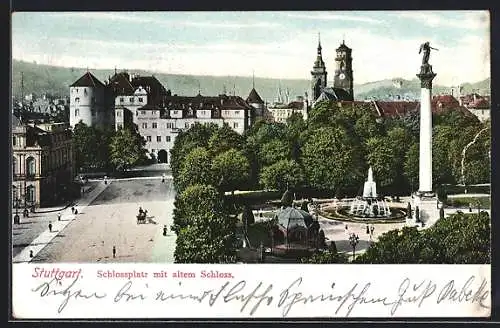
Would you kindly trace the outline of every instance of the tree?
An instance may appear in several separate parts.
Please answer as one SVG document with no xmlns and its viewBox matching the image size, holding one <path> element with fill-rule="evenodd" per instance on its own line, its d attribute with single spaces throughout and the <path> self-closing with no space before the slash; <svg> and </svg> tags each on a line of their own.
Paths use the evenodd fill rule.
<svg viewBox="0 0 500 328">
<path fill-rule="evenodd" d="M 146 142 L 144 138 L 139 133 L 136 125 L 133 129 L 124 128 L 119 129 L 111 139 L 110 150 L 110 161 L 118 171 L 122 171 L 126 170 L 135 165 L 137 165 L 143 162 L 147 159 L 145 146 Z"/>
<path fill-rule="evenodd" d="M 267 189 L 276 189 L 280 191 L 284 191 L 290 188 L 297 188 L 303 183 L 304 179 L 304 175 L 302 170 L 299 164 L 292 160 L 282 160 L 271 165 L 264 167 L 261 173 L 260 179 L 260 183 Z"/>
<path fill-rule="evenodd" d="M 367 157 L 368 163 L 372 168 L 378 185 L 382 187 L 386 187 L 394 183 L 396 178 L 399 159 L 395 155 L 394 146 L 390 144 L 388 139 L 383 137 L 374 137 L 367 140 L 367 148 L 368 152 Z"/>
<path fill-rule="evenodd" d="M 228 216 L 223 209 L 223 202 L 221 197 L 212 186 L 202 186 L 197 189 L 196 197 L 198 201 L 197 205 L 191 200 L 185 203 L 190 209 L 185 209 L 184 215 L 189 215 L 189 219 L 184 227 L 180 228 L 176 241 L 176 248 L 174 253 L 175 263 L 234 263 L 236 260 L 236 240 L 235 236 L 236 226 L 236 218 Z"/>
<path fill-rule="evenodd" d="M 395 229 L 383 234 L 364 254 L 357 258 L 355 262 L 364 263 L 392 264 L 401 263 L 410 264 L 414 263 L 437 264 L 485 264 L 491 262 L 491 232 L 490 219 L 488 213 L 482 212 L 481 215 L 458 213 L 439 220 L 430 228 L 420 231 L 413 227 L 405 227 L 401 230 Z"/>
<path fill-rule="evenodd" d="M 224 124 L 221 128 L 216 130 L 210 137 L 208 141 L 208 149 L 210 153 L 214 156 L 227 151 L 231 149 L 235 149 L 239 151 L 243 150 L 245 143 L 244 137 L 229 127 L 228 123 L 224 123 Z"/>
<path fill-rule="evenodd" d="M 417 188 L 419 180 L 419 143 L 415 143 L 411 145 L 406 153 L 404 161 L 404 175 L 407 180 L 410 184 L 411 192 Z"/>
<path fill-rule="evenodd" d="M 303 263 L 316 264 L 327 264 L 344 263 L 348 263 L 348 261 L 347 257 L 343 254 L 339 253 L 335 250 L 327 250 L 323 251 L 319 251 L 315 253 L 310 257 L 304 258 L 300 261 Z"/>
<path fill-rule="evenodd" d="M 201 184 L 195 184 L 190 186 L 189 186 L 183 191 L 177 194 L 175 201 L 175 206 L 174 210 L 172 230 L 178 234 L 181 229 L 186 227 L 190 224 L 192 224 L 192 220 L 197 214 L 206 210 L 215 210 L 220 208 L 220 196 L 218 191 L 213 186 Z"/>
<path fill-rule="evenodd" d="M 212 161 L 208 151 L 202 147 L 197 147 L 192 150 L 185 158 L 182 162 L 179 174 L 178 175 L 176 188 L 177 192 L 181 192 L 190 185 L 197 184 L 207 184 L 212 185 L 214 182 L 214 176 L 211 169 Z"/>
<path fill-rule="evenodd" d="M 78 171 L 83 170 L 85 171 L 96 167 L 95 163 L 97 162 L 96 152 L 95 151 L 98 147 L 98 141 L 95 129 L 86 125 L 86 124 L 81 121 L 75 125 L 73 131 L 72 139 L 74 156 L 75 156 L 75 166 Z"/>
<path fill-rule="evenodd" d="M 363 181 L 366 174 L 366 170 L 360 145 L 355 143 L 353 139 L 349 137 L 345 130 L 339 127 L 326 127 L 315 129 L 309 136 L 304 145 L 302 151 L 302 162 L 306 177 L 312 187 L 325 190 L 340 189 L 346 186 L 357 186 Z"/>
<path fill-rule="evenodd" d="M 270 165 L 275 163 L 281 160 L 285 160 L 290 159 L 291 155 L 290 148 L 289 144 L 283 140 L 275 139 L 263 144 L 259 153 L 261 163 L 264 165 Z"/>
<path fill-rule="evenodd" d="M 242 152 L 234 149 L 230 149 L 222 153 L 221 153 L 214 158 L 212 164 L 212 169 L 214 177 L 214 181 L 220 190 L 225 191 L 231 191 L 239 188 L 248 180 L 250 171 L 250 165 L 247 159 Z"/>
<path fill-rule="evenodd" d="M 187 130 L 180 132 L 175 139 L 173 148 L 171 149 L 170 154 L 171 158 L 170 165 L 172 172 L 175 187 L 177 188 L 178 180 L 178 176 L 185 157 L 194 149 L 198 147 L 208 148 L 208 141 L 211 137 L 219 128 L 216 124 L 211 123 L 206 125 L 196 122 L 192 127 Z"/>
</svg>

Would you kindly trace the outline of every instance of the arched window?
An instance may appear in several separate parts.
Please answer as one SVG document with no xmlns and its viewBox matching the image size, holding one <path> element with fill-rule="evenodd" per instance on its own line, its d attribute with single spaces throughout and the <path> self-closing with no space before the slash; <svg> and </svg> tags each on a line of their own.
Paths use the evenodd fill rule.
<svg viewBox="0 0 500 328">
<path fill-rule="evenodd" d="M 35 159 L 32 157 L 30 157 L 26 159 L 26 174 L 29 176 L 34 176 L 36 171 L 35 166 Z"/>
<path fill-rule="evenodd" d="M 17 160 L 14 156 L 13 158 L 13 178 L 16 174 L 17 170 Z"/>
<path fill-rule="evenodd" d="M 26 200 L 27 202 L 34 203 L 35 201 L 35 186 L 31 185 L 27 187 L 26 192 Z"/>
</svg>

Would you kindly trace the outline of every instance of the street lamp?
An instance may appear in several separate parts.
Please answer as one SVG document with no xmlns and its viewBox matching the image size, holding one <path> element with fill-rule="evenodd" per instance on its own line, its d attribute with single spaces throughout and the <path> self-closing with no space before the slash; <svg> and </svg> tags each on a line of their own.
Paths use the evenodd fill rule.
<svg viewBox="0 0 500 328">
<path fill-rule="evenodd" d="M 359 242 L 359 236 L 354 233 L 351 233 L 349 237 L 349 242 L 353 250 L 353 262 L 355 258 L 355 249 L 357 245 Z"/>
</svg>

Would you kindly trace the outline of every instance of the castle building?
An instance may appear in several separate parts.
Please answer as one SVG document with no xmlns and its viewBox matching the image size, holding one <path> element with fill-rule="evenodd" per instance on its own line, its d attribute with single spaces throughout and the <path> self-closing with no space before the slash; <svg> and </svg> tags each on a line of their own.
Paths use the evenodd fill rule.
<svg viewBox="0 0 500 328">
<path fill-rule="evenodd" d="M 13 114 L 12 119 L 12 168 L 13 178 L 12 182 L 13 206 L 20 208 L 31 208 L 49 205 L 65 200 L 72 190 L 73 164 L 71 132 L 67 123 L 45 123 L 39 124 L 22 122 Z"/>
<path fill-rule="evenodd" d="M 103 126 L 113 124 L 114 117 L 113 112 L 109 106 L 109 99 L 107 96 L 107 87 L 91 73 L 87 71 L 86 73 L 70 86 L 70 111 L 69 116 L 70 122 L 70 126 L 73 127 L 81 121 L 89 126 Z"/>
</svg>

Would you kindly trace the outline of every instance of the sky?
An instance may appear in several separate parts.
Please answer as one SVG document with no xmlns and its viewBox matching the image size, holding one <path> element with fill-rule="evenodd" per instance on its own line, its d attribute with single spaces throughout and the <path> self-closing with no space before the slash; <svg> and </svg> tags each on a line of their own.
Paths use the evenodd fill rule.
<svg viewBox="0 0 500 328">
<path fill-rule="evenodd" d="M 418 53 L 420 45 L 427 40 L 438 51 L 432 51 L 429 62 L 437 75 L 433 83 L 450 86 L 466 82 L 475 82 L 490 77 L 490 20 L 488 11 L 283 11 L 276 12 L 265 11 L 261 12 L 17 12 L 12 15 L 12 57 L 19 60 L 59 66 L 95 69 L 139 69 L 172 74 L 232 76 L 250 76 L 287 79 L 308 79 L 315 59 L 319 32 L 329 81 L 333 80 L 335 49 L 344 41 L 353 51 L 354 84 L 358 84 L 392 78 L 412 79 L 419 70 L 422 58 Z"/>
</svg>

